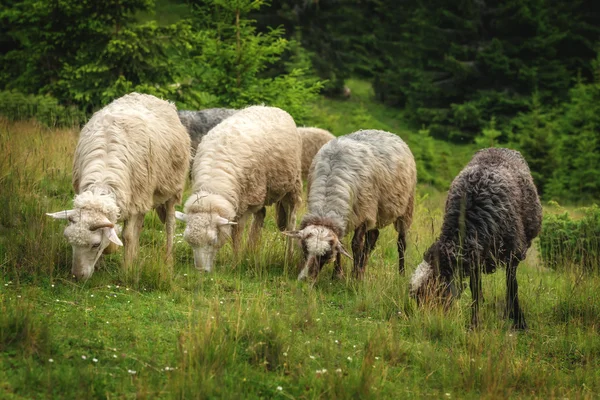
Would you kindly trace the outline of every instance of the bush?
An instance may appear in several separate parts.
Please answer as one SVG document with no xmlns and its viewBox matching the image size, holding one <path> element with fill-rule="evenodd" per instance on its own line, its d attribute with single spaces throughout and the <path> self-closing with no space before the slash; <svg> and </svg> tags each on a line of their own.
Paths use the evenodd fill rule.
<svg viewBox="0 0 600 400">
<path fill-rule="evenodd" d="M 584 272 L 600 272 L 600 207 L 595 205 L 591 207 L 579 209 L 585 214 L 579 219 L 571 218 L 567 212 L 558 215 L 552 214 L 545 214 L 539 243 L 542 257 L 547 266 L 554 269 L 559 269 L 571 266 L 581 267 Z"/>
<path fill-rule="evenodd" d="M 26 95 L 17 91 L 0 91 L 0 114 L 11 121 L 29 119 L 34 118 L 43 124 L 49 127 L 62 126 L 70 126 L 82 124 L 86 119 L 85 113 L 74 107 L 66 107 L 59 104 L 58 100 L 50 96 L 32 95 Z"/>
</svg>

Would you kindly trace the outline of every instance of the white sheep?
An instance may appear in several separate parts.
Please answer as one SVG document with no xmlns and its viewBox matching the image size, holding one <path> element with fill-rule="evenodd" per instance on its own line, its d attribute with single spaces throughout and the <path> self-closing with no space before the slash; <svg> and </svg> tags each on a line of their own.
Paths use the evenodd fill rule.
<svg viewBox="0 0 600 400">
<path fill-rule="evenodd" d="M 114 101 L 96 113 L 82 129 L 74 157 L 72 182 L 75 192 L 74 209 L 46 214 L 57 219 L 68 219 L 70 223 L 65 229 L 64 234 L 73 247 L 73 260 L 72 273 L 78 278 L 87 279 L 93 274 L 95 264 L 102 253 L 111 243 L 122 246 L 114 226 L 119 220 L 124 222 L 123 238 L 126 268 L 136 258 L 139 245 L 139 236 L 145 214 L 154 207 L 162 221 L 166 223 L 167 241 L 167 257 L 171 257 L 175 220 L 174 204 L 180 202 L 189 166 L 190 148 L 190 137 L 179 119 L 174 105 L 150 95 L 132 93 Z"/>
<path fill-rule="evenodd" d="M 307 179 L 309 170 L 314 157 L 322 146 L 331 140 L 335 138 L 335 136 L 326 130 L 314 127 L 299 127 L 298 130 L 302 139 L 302 178 Z"/>
<path fill-rule="evenodd" d="M 301 169 L 301 140 L 294 121 L 290 115 L 281 109 L 263 106 L 252 106 L 239 111 L 216 126 L 204 137 L 195 157 L 192 174 L 193 180 L 193 193 L 186 202 L 184 208 L 185 213 L 177 213 L 177 218 L 187 223 L 184 235 L 185 240 L 192 246 L 196 268 L 211 271 L 216 254 L 228 238 L 233 235 L 234 252 L 237 250 L 247 217 L 254 213 L 255 220 L 250 235 L 250 243 L 256 243 L 265 214 L 265 206 L 276 203 L 277 223 L 280 230 L 294 229 L 296 210 L 301 201 L 302 190 Z M 290 242 L 287 249 L 291 250 Z M 232 224 L 235 228 L 232 234 Z"/>
<path fill-rule="evenodd" d="M 284 233 L 301 241 L 306 261 L 297 279 L 303 279 L 310 275 L 314 279 L 325 263 L 335 258 L 335 275 L 342 277 L 341 254 L 349 256 L 340 241 L 349 231 L 354 230 L 352 245 L 354 260 L 354 276 L 362 277 L 369 256 L 379 236 L 379 229 L 393 223 L 398 233 L 399 270 L 404 273 L 404 254 L 406 247 L 406 234 L 412 222 L 412 218 L 417 177 L 414 158 L 408 146 L 397 135 L 377 130 L 362 130 L 327 142 L 319 151 L 312 162 L 308 183 L 308 210 L 298 231 Z"/>
</svg>

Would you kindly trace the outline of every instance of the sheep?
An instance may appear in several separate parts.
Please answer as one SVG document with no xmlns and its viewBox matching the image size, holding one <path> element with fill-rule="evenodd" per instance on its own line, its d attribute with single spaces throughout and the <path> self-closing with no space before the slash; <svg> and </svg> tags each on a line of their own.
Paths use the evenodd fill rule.
<svg viewBox="0 0 600 400">
<path fill-rule="evenodd" d="M 166 223 L 167 243 L 167 261 L 171 258 L 175 220 L 174 204 L 180 202 L 189 166 L 190 148 L 190 139 L 179 119 L 174 105 L 150 95 L 132 93 L 115 100 L 94 114 L 82 130 L 74 156 L 72 184 L 75 192 L 74 209 L 46 214 L 56 219 L 69 219 L 69 224 L 64 231 L 64 235 L 73 247 L 72 273 L 76 278 L 87 279 L 93 274 L 95 264 L 104 250 L 108 250 L 109 243 L 125 247 L 125 268 L 138 256 L 139 236 L 145 213 L 155 208 L 161 220 Z M 123 242 L 119 239 L 115 224 L 119 221 L 124 221 Z"/>
<path fill-rule="evenodd" d="M 328 131 L 323 129 L 312 127 L 299 127 L 298 130 L 301 135 L 302 141 L 302 176 L 303 180 L 307 179 L 309 170 L 313 159 L 316 154 L 323 145 L 336 137 Z"/>
<path fill-rule="evenodd" d="M 406 234 L 412 222 L 417 175 L 414 158 L 409 148 L 401 138 L 391 133 L 377 130 L 362 130 L 331 140 L 320 149 L 312 163 L 308 181 L 308 211 L 301 222 L 300 230 L 284 233 L 301 241 L 304 255 L 304 264 L 297 279 L 315 278 L 326 263 L 335 258 L 334 277 L 343 277 L 341 254 L 351 258 L 340 241 L 349 231 L 354 230 L 352 245 L 354 267 L 352 272 L 357 279 L 363 277 L 366 264 L 379 236 L 379 230 L 392 223 L 398 233 L 397 246 L 399 257 L 399 272 L 404 273 L 404 255 L 406 248 Z"/>
<path fill-rule="evenodd" d="M 195 268 L 211 272 L 216 254 L 228 238 L 232 236 L 234 252 L 237 252 L 246 220 L 253 213 L 255 221 L 250 233 L 250 244 L 256 244 L 265 216 L 265 206 L 275 203 L 278 229 L 283 230 L 295 229 L 296 211 L 302 197 L 301 163 L 301 139 L 293 119 L 288 113 L 278 108 L 262 106 L 250 106 L 239 111 L 216 126 L 204 137 L 196 155 L 193 166 L 193 193 L 185 202 L 184 213 L 177 213 L 177 219 L 186 222 L 184 238 L 193 248 Z M 288 255 L 291 251 L 291 244 L 288 240 Z"/>
<path fill-rule="evenodd" d="M 191 157 L 192 161 L 198 146 L 204 136 L 215 126 L 225 119 L 236 113 L 239 110 L 224 108 L 210 108 L 198 111 L 179 110 L 178 115 L 181 122 L 187 130 L 191 139 Z"/>
<path fill-rule="evenodd" d="M 526 329 L 527 325 L 519 304 L 516 271 L 519 262 L 525 259 L 527 250 L 541 229 L 542 207 L 527 163 L 518 151 L 501 148 L 489 148 L 477 152 L 472 159 L 451 184 L 447 199 L 441 233 L 432 246 L 425 252 L 423 260 L 412 276 L 409 293 L 420 303 L 428 299 L 430 295 L 444 300 L 447 307 L 460 293 L 455 283 L 469 276 L 472 299 L 471 327 L 476 327 L 479 322 L 479 302 L 482 297 L 481 282 L 481 272 L 493 273 L 498 265 L 506 266 L 507 298 L 507 310 L 515 328 Z"/>
</svg>

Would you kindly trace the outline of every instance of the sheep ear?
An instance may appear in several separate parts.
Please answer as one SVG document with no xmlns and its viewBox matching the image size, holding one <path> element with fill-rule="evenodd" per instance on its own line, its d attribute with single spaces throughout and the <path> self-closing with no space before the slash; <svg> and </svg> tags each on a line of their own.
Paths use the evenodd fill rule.
<svg viewBox="0 0 600 400">
<path fill-rule="evenodd" d="M 105 233 L 110 241 L 115 244 L 119 246 L 123 246 L 123 244 L 121 240 L 120 240 L 114 227 L 113 225 L 106 233 L 105 231 Z"/>
<path fill-rule="evenodd" d="M 77 211 L 73 210 L 64 210 L 62 211 L 57 212 L 53 213 L 46 213 L 46 215 L 51 217 L 55 219 L 67 219 L 71 216 Z"/>
<path fill-rule="evenodd" d="M 280 232 L 284 235 L 293 238 L 298 239 L 302 239 L 303 235 L 301 230 L 297 230 L 295 231 L 286 231 Z"/>
<path fill-rule="evenodd" d="M 223 217 L 217 215 L 216 220 L 218 226 L 231 225 L 236 225 L 237 223 L 238 222 L 233 222 Z"/>
<path fill-rule="evenodd" d="M 340 241 L 338 240 L 336 245 L 337 251 L 352 260 L 353 260 L 353 258 L 346 250 L 342 245 Z"/>
<path fill-rule="evenodd" d="M 179 211 L 175 211 L 175 215 L 176 219 L 183 222 L 187 222 L 187 214 L 183 213 Z"/>
</svg>

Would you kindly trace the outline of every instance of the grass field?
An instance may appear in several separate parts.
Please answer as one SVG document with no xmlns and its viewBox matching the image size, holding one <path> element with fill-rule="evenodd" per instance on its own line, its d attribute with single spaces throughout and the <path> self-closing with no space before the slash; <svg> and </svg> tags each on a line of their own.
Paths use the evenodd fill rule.
<svg viewBox="0 0 600 400">
<path fill-rule="evenodd" d="M 0 120 L 0 365 L 0 399 L 69 399 L 316 398 L 597 398 L 600 394 L 600 277 L 579 275 L 576 269 L 560 272 L 544 268 L 534 247 L 519 268 L 520 297 L 531 330 L 515 333 L 503 315 L 505 290 L 503 273 L 485 277 L 481 328 L 475 331 L 468 330 L 470 292 L 447 312 L 417 309 L 407 292 L 408 277 L 399 276 L 393 229 L 384 230 L 362 282 L 331 280 L 331 266 L 324 270 L 314 285 L 296 281 L 296 266 L 283 263 L 284 240 L 275 228 L 270 209 L 259 251 L 243 254 L 235 263 L 228 246 L 220 253 L 214 274 L 203 274 L 195 270 L 190 247 L 181 239 L 182 225 L 177 229 L 176 262 L 172 270 L 163 268 L 164 231 L 154 213 L 146 216 L 139 261 L 130 274 L 120 271 L 121 252 L 101 259 L 92 278 L 83 284 L 69 278 L 71 250 L 62 236 L 64 225 L 43 215 L 72 206 L 70 179 L 72 155 L 77 136 L 76 130 L 46 130 L 31 122 L 11 123 Z M 409 243 L 407 273 L 411 274 L 440 228 L 444 194 L 421 186 Z"/>
</svg>

